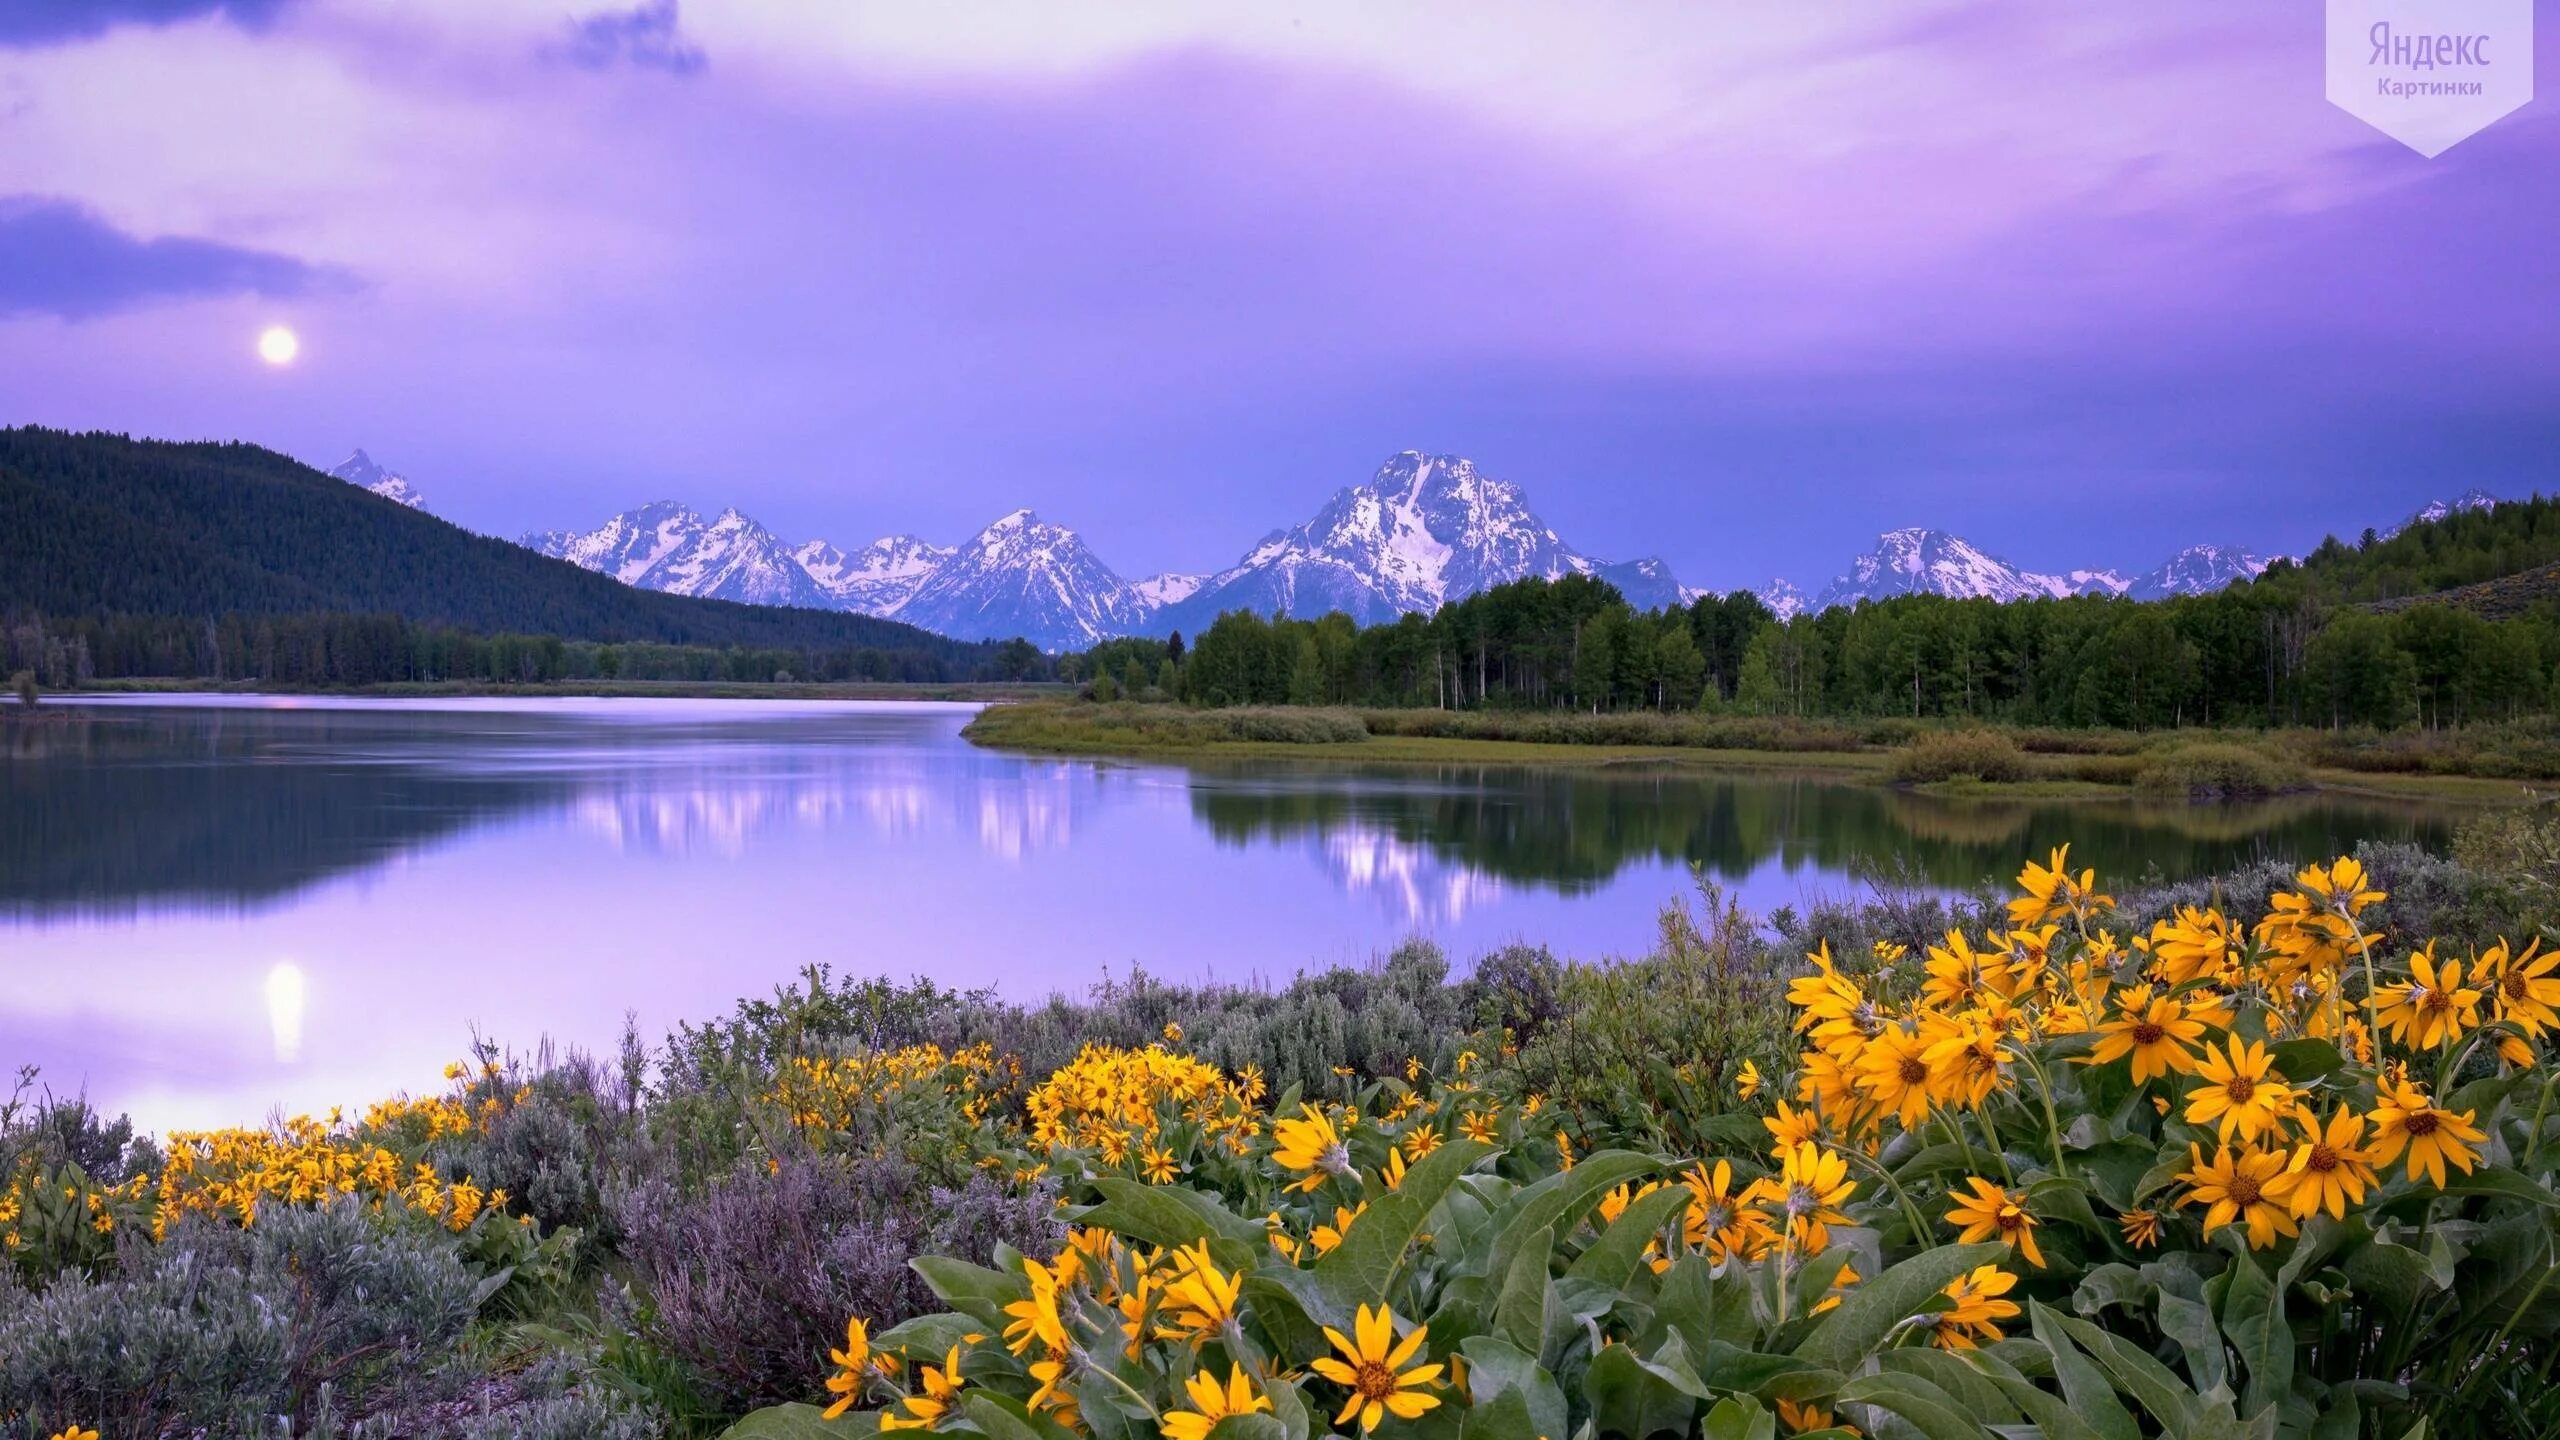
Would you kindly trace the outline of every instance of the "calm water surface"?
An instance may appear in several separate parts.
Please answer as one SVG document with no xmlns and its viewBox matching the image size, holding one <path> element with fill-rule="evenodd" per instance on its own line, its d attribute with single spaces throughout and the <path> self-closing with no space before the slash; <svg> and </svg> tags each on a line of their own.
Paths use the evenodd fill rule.
<svg viewBox="0 0 2560 1440">
<path fill-rule="evenodd" d="M 48 1081 L 155 1128 L 224 1123 L 431 1088 L 476 1030 L 504 1041 L 609 1044 L 630 1014 L 653 1036 L 678 1019 L 713 1017 L 814 962 L 1038 997 L 1140 967 L 1171 977 L 1280 978 L 1427 934 L 1461 960 L 1516 939 L 1583 956 L 1638 953 L 1696 861 L 1761 910 L 1855 892 L 1878 863 L 1956 887 L 2014 873 L 2019 857 L 2064 841 L 2111 877 L 2200 874 L 2264 852 L 2295 859 L 2378 837 L 2441 843 L 2450 817 L 2421 808 L 2310 798 L 2240 808 L 1948 801 L 1797 777 L 1264 765 L 1204 768 L 1019 758 L 979 750 L 958 738 L 973 706 L 616 700 L 377 701 L 201 697 L 69 704 L 0 738 L 0 1061 L 41 1063 Z"/>
</svg>

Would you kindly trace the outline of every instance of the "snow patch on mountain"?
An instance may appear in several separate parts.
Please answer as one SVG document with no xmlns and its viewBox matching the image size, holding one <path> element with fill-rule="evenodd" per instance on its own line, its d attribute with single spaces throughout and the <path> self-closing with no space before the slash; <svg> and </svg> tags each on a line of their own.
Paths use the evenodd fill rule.
<svg viewBox="0 0 2560 1440">
<path fill-rule="evenodd" d="M 811 540 L 793 550 L 793 557 L 839 608 L 877 616 L 893 616 L 935 570 L 955 553 L 950 547 L 937 547 L 914 536 L 896 535 L 882 538 L 849 555 L 825 540 Z"/>
<path fill-rule="evenodd" d="M 1807 610 L 1808 599 L 1802 590 L 1793 583 L 1783 578 L 1775 578 L 1754 592 L 1779 620 L 1788 620 Z"/>
<path fill-rule="evenodd" d="M 1204 574 L 1165 572 L 1132 583 L 1131 587 L 1150 607 L 1159 608 L 1178 603 L 1194 594 L 1209 577 Z"/>
<path fill-rule="evenodd" d="M 2216 593 L 2236 581 L 2254 578 L 2272 562 L 2242 548 L 2208 544 L 2187 546 L 2160 566 L 2133 581 L 2125 593 L 2135 600 L 2153 600 L 2172 596 Z"/>
<path fill-rule="evenodd" d="M 612 517 L 597 528 L 583 532 L 556 531 L 526 536 L 521 542 L 534 550 L 614 577 L 639 588 L 747 603 L 826 609 L 840 608 L 776 536 L 733 506 L 708 523 L 687 505 L 664 500 Z"/>
<path fill-rule="evenodd" d="M 2450 500 L 2439 499 L 2432 501 L 2401 522 L 2381 532 L 2381 537 L 2386 539 L 2397 535 L 2412 525 L 2437 521 L 2458 513 L 2490 510 L 2502 503 L 2500 498 L 2474 486 Z"/>
<path fill-rule="evenodd" d="M 1241 609 L 1306 618 L 1341 609 L 1365 624 L 1389 621 L 1405 613 L 1431 613 L 1442 604 L 1526 576 L 1594 575 L 1612 581 L 1641 607 L 1673 603 L 1679 587 L 1659 560 L 1602 563 L 1572 548 L 1530 510 L 1519 486 L 1484 475 L 1466 458 L 1406 451 L 1389 458 L 1368 483 L 1339 491 L 1310 521 L 1268 534 L 1229 568 L 1211 576 L 1190 597 L 1166 605 L 1155 628 L 1195 628 L 1224 611 Z"/>
<path fill-rule="evenodd" d="M 356 485 L 384 498 L 407 507 L 423 511 L 427 509 L 423 496 L 406 477 L 378 464 L 361 448 L 357 448 L 349 458 L 326 472 L 333 477 Z"/>
<path fill-rule="evenodd" d="M 934 567 L 899 610 L 897 619 L 959 639 L 1001 639 L 1020 636 L 1049 651 L 1076 648 L 1143 629 L 1153 607 L 1096 556 L 1073 531 L 1043 521 L 1026 508 L 999 519 Z"/>
</svg>

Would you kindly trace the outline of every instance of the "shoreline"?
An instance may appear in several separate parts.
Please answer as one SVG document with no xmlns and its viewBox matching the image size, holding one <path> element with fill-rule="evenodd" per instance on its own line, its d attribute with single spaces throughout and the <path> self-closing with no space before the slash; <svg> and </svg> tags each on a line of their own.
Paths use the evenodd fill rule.
<svg viewBox="0 0 2560 1440">
<path fill-rule="evenodd" d="M 1369 735 L 1365 739 L 1321 741 L 1182 738 L 1113 725 L 1065 706 L 1047 705 L 1035 730 L 998 712 L 1012 707 L 992 705 L 961 732 L 972 744 L 999 752 L 1137 762 L 1188 763 L 1277 760 L 1306 764 L 1512 766 L 1577 771 L 1658 769 L 1730 774 L 1792 774 L 1954 800 L 2141 801 L 2162 804 L 2223 804 L 2215 798 L 2180 799 L 2141 793 L 2133 783 L 2086 779 L 2071 772 L 2084 755 L 2042 753 L 2030 755 L 2040 773 L 2011 782 L 1964 778 L 1915 783 L 1891 778 L 1897 747 L 1878 744 L 1799 748 L 1577 743 L 1439 736 Z M 2392 801 L 2428 800 L 2487 806 L 2531 804 L 2560 796 L 2560 783 L 2444 772 L 2368 771 L 2317 765 L 2304 767 L 2302 785 L 2272 792 L 2226 797 L 2230 804 L 2320 794 Z"/>
<path fill-rule="evenodd" d="M 824 701 L 923 700 L 985 703 L 1063 697 L 1070 687 L 1054 682 L 771 682 L 598 680 L 516 684 L 475 681 L 421 681 L 342 686 L 291 686 L 261 682 L 142 678 L 99 681 L 76 690 L 44 692 L 36 713 L 93 696 L 200 695 L 348 696 L 365 698 L 514 697 L 603 698 L 673 698 Z M 20 709 L 13 700 L 0 700 L 0 713 L 16 714 Z"/>
</svg>

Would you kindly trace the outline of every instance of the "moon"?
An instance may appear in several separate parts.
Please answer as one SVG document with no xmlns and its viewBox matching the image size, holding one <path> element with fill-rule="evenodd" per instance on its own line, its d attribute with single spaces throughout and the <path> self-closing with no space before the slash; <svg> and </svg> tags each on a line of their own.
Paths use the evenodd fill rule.
<svg viewBox="0 0 2560 1440">
<path fill-rule="evenodd" d="M 296 358 L 300 347 L 298 338 L 292 330 L 282 325 L 271 325 L 261 332 L 257 341 L 257 349 L 261 358 L 271 366 L 285 366 Z"/>
</svg>

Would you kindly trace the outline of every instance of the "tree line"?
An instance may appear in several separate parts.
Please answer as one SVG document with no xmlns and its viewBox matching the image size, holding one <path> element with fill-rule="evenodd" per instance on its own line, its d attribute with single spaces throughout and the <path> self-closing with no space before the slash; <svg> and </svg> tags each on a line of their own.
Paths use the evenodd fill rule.
<svg viewBox="0 0 2560 1440">
<path fill-rule="evenodd" d="M 1065 660 L 1061 674 L 1101 689 L 1215 706 L 1299 704 L 1619 710 L 1721 708 L 1812 717 L 1915 716 L 2066 726 L 2456 725 L 2560 710 L 2560 598 L 2536 601 L 2511 618 L 2491 619 L 2447 604 L 2370 605 L 2560 562 L 2560 503 L 2537 498 L 2322 547 L 2217 593 L 2141 602 L 2100 595 L 2015 602 L 1909 595 L 1780 620 L 1753 593 L 1707 594 L 1686 606 L 1639 612 L 1606 582 L 1582 576 L 1517 581 L 1393 622 L 1363 626 L 1339 612 L 1308 620 L 1229 611 L 1190 641 L 1114 640 Z"/>
<path fill-rule="evenodd" d="M 44 687 L 66 689 L 100 680 L 138 677 L 253 681 L 300 687 L 336 687 L 408 682 L 474 681 L 524 684 L 609 680 L 765 683 L 779 681 L 944 683 L 1052 678 L 1055 663 L 1022 640 L 944 651 L 870 646 L 725 646 L 596 641 L 517 633 L 486 634 L 387 615 L 310 614 L 189 617 L 123 615 L 54 617 L 21 610 L 0 621 L 0 672 L 32 674 Z"/>
</svg>

